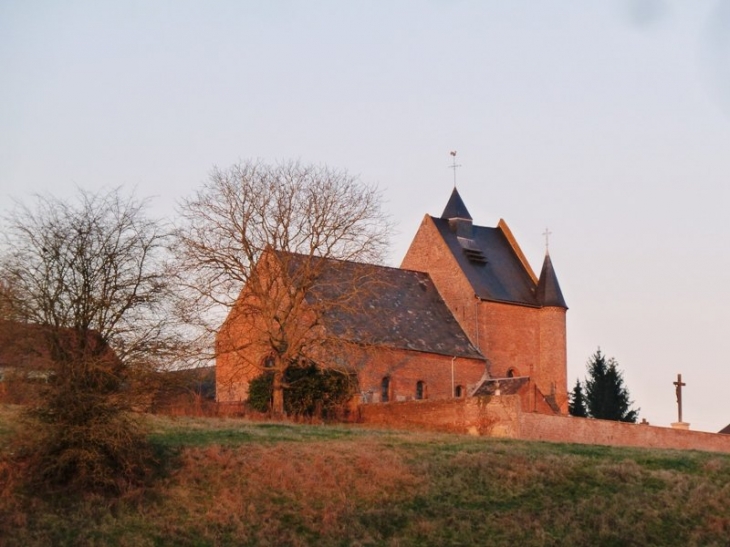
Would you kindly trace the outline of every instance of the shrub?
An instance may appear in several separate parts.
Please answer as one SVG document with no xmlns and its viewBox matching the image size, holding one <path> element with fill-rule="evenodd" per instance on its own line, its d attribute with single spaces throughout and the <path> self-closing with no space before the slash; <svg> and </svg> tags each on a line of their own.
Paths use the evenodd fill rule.
<svg viewBox="0 0 730 547">
<path fill-rule="evenodd" d="M 18 457 L 28 468 L 30 484 L 39 492 L 95 493 L 106 495 L 117 495 L 144 481 L 150 471 L 153 457 L 145 429 L 130 409 L 130 398 L 125 389 L 127 367 L 115 359 L 101 358 L 65 363 L 51 376 L 42 392 L 38 404 L 25 411 L 25 426 L 20 433 Z"/>
<path fill-rule="evenodd" d="M 266 371 L 250 381 L 249 385 L 248 404 L 253 409 L 260 412 L 268 412 L 271 408 L 273 389 L 273 375 Z"/>
<path fill-rule="evenodd" d="M 331 369 L 320 369 L 314 364 L 306 365 L 289 365 L 285 371 L 284 405 L 287 415 L 328 418 L 337 416 L 356 391 L 357 380 L 355 375 Z M 248 403 L 254 410 L 265 412 L 270 410 L 273 396 L 273 380 L 271 372 L 265 371 L 250 382 Z"/>
</svg>

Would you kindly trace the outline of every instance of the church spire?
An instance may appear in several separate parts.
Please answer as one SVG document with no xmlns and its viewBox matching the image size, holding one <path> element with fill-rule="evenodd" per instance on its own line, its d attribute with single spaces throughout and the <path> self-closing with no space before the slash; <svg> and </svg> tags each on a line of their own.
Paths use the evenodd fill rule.
<svg viewBox="0 0 730 547">
<path fill-rule="evenodd" d="M 460 237 L 469 239 L 473 237 L 473 233 L 472 218 L 467 209 L 456 188 L 454 188 L 447 204 L 441 216 L 442 219 L 448 220 L 450 229 Z"/>
<path fill-rule="evenodd" d="M 542 306 L 547 307 L 558 307 L 566 309 L 568 308 L 559 285 L 549 253 L 546 253 L 542 269 L 538 282 L 536 295 L 538 303 Z"/>
<path fill-rule="evenodd" d="M 440 218 L 449 220 L 454 219 L 459 219 L 471 221 L 473 220 L 456 188 L 454 188 L 447 204 Z"/>
</svg>

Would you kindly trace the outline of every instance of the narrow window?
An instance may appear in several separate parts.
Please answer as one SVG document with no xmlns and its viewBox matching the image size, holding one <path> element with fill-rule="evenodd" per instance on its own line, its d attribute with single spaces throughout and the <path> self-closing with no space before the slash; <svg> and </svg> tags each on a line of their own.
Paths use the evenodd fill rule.
<svg viewBox="0 0 730 547">
<path fill-rule="evenodd" d="M 454 395 L 456 398 L 460 398 L 464 396 L 464 390 L 463 386 L 459 385 L 458 385 L 456 386 L 455 387 Z"/>
<path fill-rule="evenodd" d="M 507 377 L 510 378 L 512 378 L 518 376 L 518 375 L 517 371 L 513 368 L 510 368 L 507 373 Z"/>
<path fill-rule="evenodd" d="M 266 357 L 265 358 L 263 362 L 263 368 L 268 369 L 269 369 L 273 368 L 275 364 L 275 360 L 273 356 L 271 355 L 270 355 Z"/>
<path fill-rule="evenodd" d="M 389 402 L 390 379 L 391 377 L 387 376 L 382 379 L 381 386 L 381 402 Z"/>
<path fill-rule="evenodd" d="M 425 383 L 422 381 L 418 381 L 416 384 L 416 390 L 415 399 L 420 400 L 425 398 Z"/>
</svg>

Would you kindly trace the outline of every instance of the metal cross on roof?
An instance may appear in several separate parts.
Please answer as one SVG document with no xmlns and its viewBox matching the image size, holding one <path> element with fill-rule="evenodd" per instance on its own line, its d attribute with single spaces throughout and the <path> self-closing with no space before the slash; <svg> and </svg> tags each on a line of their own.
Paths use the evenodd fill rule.
<svg viewBox="0 0 730 547">
<path fill-rule="evenodd" d="M 452 165 L 449 166 L 450 169 L 453 169 L 453 174 L 454 188 L 456 188 L 456 169 L 462 165 L 456 163 L 456 157 L 457 151 L 450 151 L 450 155 L 452 156 Z"/>
<path fill-rule="evenodd" d="M 542 234 L 545 238 L 545 240 L 546 254 L 549 250 L 549 236 L 553 233 L 546 227 L 545 232 Z"/>
</svg>

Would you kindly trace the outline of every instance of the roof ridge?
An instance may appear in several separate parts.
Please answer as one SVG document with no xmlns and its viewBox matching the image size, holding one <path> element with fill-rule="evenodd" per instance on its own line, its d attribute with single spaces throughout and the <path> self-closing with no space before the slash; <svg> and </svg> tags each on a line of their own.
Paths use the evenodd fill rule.
<svg viewBox="0 0 730 547">
<path fill-rule="evenodd" d="M 530 277 L 535 284 L 538 284 L 538 279 L 518 243 L 511 230 L 504 219 L 500 218 L 497 226 L 505 236 L 512 249 Z"/>
<path fill-rule="evenodd" d="M 292 251 L 288 251 L 273 249 L 270 251 L 276 254 L 284 254 L 302 258 L 314 258 L 314 259 L 358 265 L 372 267 L 383 268 L 397 270 L 403 270 L 400 267 L 384 265 L 357 260 L 333 257 L 326 257 L 314 254 L 312 255 Z"/>
</svg>

